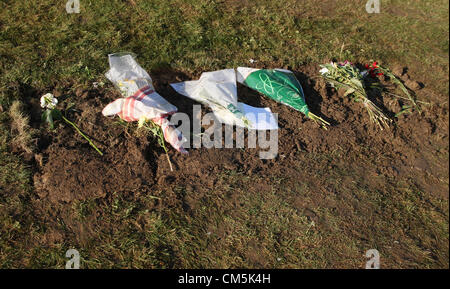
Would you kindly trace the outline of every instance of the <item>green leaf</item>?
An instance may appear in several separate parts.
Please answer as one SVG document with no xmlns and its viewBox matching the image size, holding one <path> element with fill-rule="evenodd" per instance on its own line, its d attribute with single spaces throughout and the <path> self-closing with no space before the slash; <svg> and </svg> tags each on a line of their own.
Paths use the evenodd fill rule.
<svg viewBox="0 0 450 289">
<path fill-rule="evenodd" d="M 403 105 L 402 108 L 402 110 L 395 114 L 395 117 L 397 117 L 401 115 L 407 113 L 405 114 L 409 114 L 413 111 L 410 110 L 412 110 L 412 106 L 407 105 Z"/>
<path fill-rule="evenodd" d="M 62 114 L 61 111 L 58 110 L 58 109 L 55 109 L 51 110 L 52 117 L 54 120 L 58 120 L 62 118 Z"/>
<path fill-rule="evenodd" d="M 54 125 L 53 116 L 52 110 L 47 109 L 47 110 L 44 111 L 41 118 L 42 120 L 43 121 L 49 124 L 50 129 L 54 129 Z"/>
</svg>

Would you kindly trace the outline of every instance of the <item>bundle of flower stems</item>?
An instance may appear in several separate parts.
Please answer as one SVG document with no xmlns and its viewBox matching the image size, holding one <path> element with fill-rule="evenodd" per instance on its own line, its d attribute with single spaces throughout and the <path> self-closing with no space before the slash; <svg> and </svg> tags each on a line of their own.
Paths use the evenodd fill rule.
<svg viewBox="0 0 450 289">
<path fill-rule="evenodd" d="M 321 65 L 320 73 L 325 80 L 337 89 L 346 89 L 345 96 L 353 97 L 354 101 L 362 103 L 366 109 L 372 122 L 378 125 L 381 130 L 388 127 L 391 120 L 383 112 L 383 111 L 370 100 L 366 92 L 366 86 L 364 80 L 364 74 L 360 72 L 360 70 L 349 62 L 348 61 L 341 63 L 333 62 Z"/>
</svg>

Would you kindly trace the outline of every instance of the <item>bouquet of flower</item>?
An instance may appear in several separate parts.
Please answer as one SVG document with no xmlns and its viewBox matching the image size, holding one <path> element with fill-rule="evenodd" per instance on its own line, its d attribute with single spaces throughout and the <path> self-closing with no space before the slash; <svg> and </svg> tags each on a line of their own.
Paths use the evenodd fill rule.
<svg viewBox="0 0 450 289">
<path fill-rule="evenodd" d="M 379 107 L 374 104 L 368 97 L 366 91 L 367 88 L 364 80 L 365 76 L 372 72 L 362 72 L 350 62 L 346 61 L 341 63 L 332 62 L 327 64 L 320 65 L 321 69 L 320 72 L 323 78 L 334 87 L 337 89 L 346 89 L 345 96 L 350 96 L 357 102 L 362 103 L 366 109 L 372 122 L 376 123 L 382 131 L 384 127 L 389 127 L 390 120 Z"/>
<path fill-rule="evenodd" d="M 284 104 L 304 114 L 309 118 L 313 120 L 326 129 L 330 124 L 310 111 L 306 103 L 304 93 L 301 85 L 292 71 L 281 69 L 259 69 L 244 67 L 237 67 L 237 81 L 265 95 L 274 100 Z"/>
<path fill-rule="evenodd" d="M 159 134 L 179 152 L 186 154 L 189 152 L 182 146 L 186 141 L 180 131 L 171 124 L 167 118 L 176 112 L 177 108 L 155 91 L 151 77 L 136 61 L 133 55 L 128 53 L 118 53 L 109 55 L 110 70 L 106 73 L 106 77 L 119 88 L 123 96 L 108 104 L 102 111 L 103 116 L 110 116 L 117 115 L 126 122 L 140 121 L 141 125 L 146 121 L 161 127 Z M 163 143 L 162 147 L 167 151 Z"/>
<path fill-rule="evenodd" d="M 236 73 L 234 69 L 226 69 L 202 73 L 199 80 L 188 81 L 176 83 L 172 83 L 171 85 L 177 93 L 181 94 L 210 107 L 216 117 L 221 123 L 243 127 L 250 129 L 277 129 L 278 127 L 272 114 L 268 108 L 260 108 L 252 107 L 238 101 L 236 78 Z M 269 122 L 264 121 L 269 118 Z"/>
</svg>

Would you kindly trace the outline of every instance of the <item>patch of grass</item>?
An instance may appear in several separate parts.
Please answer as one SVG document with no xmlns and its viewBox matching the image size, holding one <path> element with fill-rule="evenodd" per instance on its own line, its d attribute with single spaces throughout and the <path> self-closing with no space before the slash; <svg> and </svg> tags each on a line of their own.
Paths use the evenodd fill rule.
<svg viewBox="0 0 450 289">
<path fill-rule="evenodd" d="M 261 67 L 288 67 L 293 70 L 309 63 L 321 63 L 334 57 L 359 62 L 377 60 L 389 67 L 408 67 L 410 75 L 440 95 L 448 96 L 448 14 L 448 0 L 412 1 L 382 0 L 381 14 L 366 14 L 363 1 L 358 0 L 320 1 L 234 1 L 192 0 L 161 1 L 81 1 L 81 13 L 67 15 L 64 1 L 48 1 L 5 0 L 0 3 L 0 158 L 0 267 L 62 268 L 66 262 L 65 251 L 70 248 L 80 249 L 83 268 L 155 268 L 190 267 L 194 268 L 261 267 L 299 268 L 363 267 L 365 250 L 376 248 L 381 252 L 383 267 L 448 267 L 448 200 L 424 194 L 411 179 L 403 183 L 382 179 L 369 186 L 361 170 L 336 162 L 343 152 L 335 151 L 328 154 L 310 154 L 310 161 L 320 165 L 310 167 L 310 179 L 304 182 L 276 176 L 271 181 L 250 177 L 235 171 L 223 171 L 218 178 L 217 188 L 201 193 L 183 185 L 146 196 L 113 195 L 109 198 L 88 200 L 62 208 L 41 208 L 47 215 L 32 215 L 36 197 L 33 192 L 31 170 L 21 155 L 11 153 L 10 143 L 26 152 L 33 151 L 32 132 L 18 104 L 55 89 L 69 91 L 90 87 L 93 81 L 109 83 L 103 75 L 108 68 L 107 53 L 131 51 L 137 54 L 139 62 L 148 72 L 167 67 L 193 76 L 205 71 L 248 65 L 251 58 Z M 372 168 L 377 166 L 377 160 L 361 157 L 360 162 Z M 272 183 L 264 189 L 250 189 L 254 183 Z M 448 149 L 435 162 L 448 162 Z M 317 179 L 326 192 L 313 192 Z M 48 238 L 52 238 L 53 247 L 45 245 Z M 113 90 L 112 84 L 107 84 L 105 89 Z M 439 181 L 448 184 L 448 176 Z M 305 205 L 298 204 L 299 197 Z"/>
<path fill-rule="evenodd" d="M 30 127 L 29 122 L 29 117 L 24 115 L 22 110 L 20 101 L 14 101 L 11 106 L 9 111 L 9 115 L 11 119 L 11 124 L 10 124 L 13 136 L 11 143 L 11 147 L 17 152 L 21 151 L 29 154 L 33 152 L 34 148 L 32 141 L 33 137 L 32 135 L 35 131 Z"/>
<path fill-rule="evenodd" d="M 29 201 L 32 189 L 31 182 L 31 173 L 30 168 L 26 166 L 18 155 L 9 152 L 9 145 L 12 138 L 9 127 L 10 119 L 8 113 L 1 113 L 0 116 L 0 216 L 0 252 L 0 267 L 5 268 L 19 268 L 28 267 L 31 253 L 29 243 L 39 236 L 35 229 L 31 212 L 31 205 Z"/>
</svg>

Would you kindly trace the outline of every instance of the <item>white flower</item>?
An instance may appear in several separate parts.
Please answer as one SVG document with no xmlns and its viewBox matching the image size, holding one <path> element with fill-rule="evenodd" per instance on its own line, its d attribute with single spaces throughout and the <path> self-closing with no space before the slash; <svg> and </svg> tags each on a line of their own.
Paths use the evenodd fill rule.
<svg viewBox="0 0 450 289">
<path fill-rule="evenodd" d="M 319 71 L 322 75 L 329 73 L 329 70 L 325 67 L 323 68 Z"/>
<path fill-rule="evenodd" d="M 362 77 L 366 77 L 368 73 L 368 72 L 369 71 L 365 70 L 360 73 Z"/>
<path fill-rule="evenodd" d="M 253 64 L 253 63 L 257 62 L 253 59 L 249 59 L 249 62 Z"/>
<path fill-rule="evenodd" d="M 43 95 L 40 100 L 40 104 L 42 108 L 54 109 L 56 106 L 58 102 L 58 100 L 50 93 L 46 93 L 48 94 Z"/>
</svg>

